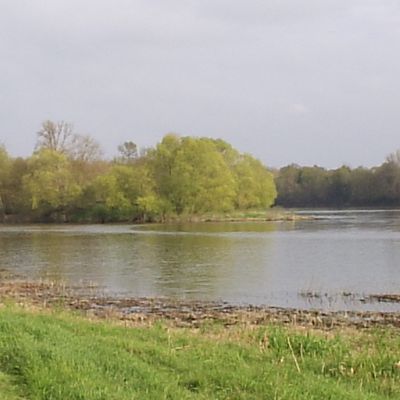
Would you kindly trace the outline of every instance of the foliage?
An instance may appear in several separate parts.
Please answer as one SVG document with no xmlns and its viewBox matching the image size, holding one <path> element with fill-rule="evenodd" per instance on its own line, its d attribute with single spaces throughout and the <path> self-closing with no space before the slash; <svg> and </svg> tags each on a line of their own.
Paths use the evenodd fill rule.
<svg viewBox="0 0 400 400">
<path fill-rule="evenodd" d="M 131 212 L 131 203 L 122 190 L 119 184 L 118 179 L 113 170 L 107 174 L 98 176 L 89 187 L 88 190 L 94 198 L 93 216 L 102 222 L 124 219 L 128 218 Z"/>
<path fill-rule="evenodd" d="M 54 150 L 44 149 L 32 155 L 28 162 L 28 172 L 23 179 L 26 190 L 30 194 L 32 209 L 42 211 L 48 215 L 54 213 L 65 215 L 68 207 L 72 202 L 80 193 L 80 188 L 76 183 L 70 169 L 69 161 L 65 155 Z"/>
<path fill-rule="evenodd" d="M 175 185 L 172 188 L 172 198 L 178 212 L 185 211 L 191 214 L 214 210 L 227 210 L 233 208 L 233 200 L 235 193 L 235 183 L 231 172 L 225 164 L 222 156 L 215 148 L 213 143 L 205 139 L 184 138 L 180 140 L 180 146 L 175 155 L 171 174 L 171 178 Z"/>
<path fill-rule="evenodd" d="M 139 150 L 133 141 L 126 141 L 118 147 L 119 154 L 111 163 L 101 159 L 101 150 L 97 142 L 87 135 L 75 134 L 72 124 L 62 121 L 44 121 L 38 133 L 38 139 L 35 153 L 27 160 L 10 158 L 4 148 L 0 148 L 0 215 L 5 219 L 25 217 L 29 220 L 50 221 L 106 222 L 113 221 L 163 221 L 172 216 L 189 216 L 210 212 L 225 212 L 240 208 L 269 208 L 276 197 L 276 190 L 272 175 L 260 162 L 249 155 L 242 155 L 229 144 L 219 139 L 183 137 L 168 133 L 154 148 Z"/>
<path fill-rule="evenodd" d="M 37 149 L 29 159 L 13 159 L 7 153 L 4 147 L 0 147 L 0 219 L 7 220 L 13 216 L 34 220 L 64 220 L 93 222 L 120 221 L 162 221 L 172 217 L 191 218 L 202 214 L 217 213 L 226 213 L 237 210 L 265 210 L 273 205 L 292 207 L 387 207 L 400 206 L 400 150 L 390 154 L 382 165 L 369 169 L 360 167 L 355 169 L 344 166 L 331 170 L 316 166 L 289 165 L 271 173 L 261 162 L 248 154 L 241 154 L 228 143 L 220 139 L 181 137 L 170 132 L 155 147 L 139 152 L 136 144 L 132 141 L 126 141 L 118 147 L 119 155 L 111 162 L 101 159 L 101 150 L 97 142 L 89 136 L 74 133 L 72 125 L 63 121 L 59 122 L 44 121 L 38 135 Z"/>
<path fill-rule="evenodd" d="M 266 208 L 271 205 L 276 195 L 275 186 L 272 176 L 260 162 L 248 155 L 243 157 L 223 141 L 204 138 L 179 137 L 169 133 L 162 141 L 149 155 L 158 193 L 160 197 L 167 200 L 177 214 L 187 213 L 195 214 L 213 211 L 227 211 L 237 207 L 248 208 L 258 206 Z M 253 200 L 240 203 L 238 198 L 249 196 Z M 247 178 L 254 184 L 244 184 Z M 241 165 L 247 167 L 244 171 Z"/>
<path fill-rule="evenodd" d="M 28 163 L 25 159 L 19 158 L 13 159 L 9 157 L 5 164 L 2 165 L 0 171 L 0 188 L 0 195 L 2 200 L 3 210 L 2 210 L 6 215 L 19 213 L 20 216 L 28 214 L 31 209 L 31 202 L 30 197 L 25 188 L 23 182 L 23 178 L 28 172 Z"/>
<path fill-rule="evenodd" d="M 301 167 L 294 164 L 283 168 L 277 173 L 276 182 L 278 193 L 276 204 L 288 207 L 372 207 L 381 206 L 385 207 L 400 206 L 400 164 L 395 161 L 395 156 L 391 156 L 391 161 L 384 162 L 381 166 L 369 169 L 361 167 L 354 169 L 344 166 L 330 171 L 317 166 L 311 167 Z"/>
<path fill-rule="evenodd" d="M 237 190 L 236 202 L 237 208 L 242 209 L 256 208 L 263 209 L 270 207 L 274 203 L 277 193 L 272 174 L 264 167 L 260 161 L 255 159 L 249 155 L 242 155 L 235 165 L 234 170 L 238 187 Z"/>
<path fill-rule="evenodd" d="M 10 172 L 11 161 L 6 150 L 3 146 L 0 146 L 0 216 L 4 211 L 6 207 L 6 189 L 9 182 L 9 178 Z"/>
</svg>

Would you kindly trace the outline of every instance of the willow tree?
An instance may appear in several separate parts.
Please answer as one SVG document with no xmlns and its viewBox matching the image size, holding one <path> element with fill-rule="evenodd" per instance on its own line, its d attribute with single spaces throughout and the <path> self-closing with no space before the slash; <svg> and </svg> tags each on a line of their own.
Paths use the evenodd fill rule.
<svg viewBox="0 0 400 400">
<path fill-rule="evenodd" d="M 235 183 L 232 175 L 223 158 L 212 141 L 206 139 L 186 137 L 182 138 L 171 134 L 164 137 L 162 141 L 150 155 L 152 162 L 155 180 L 160 197 L 172 207 L 178 214 L 185 213 L 196 213 L 208 211 L 231 209 L 233 205 L 233 201 L 235 190 Z"/>
<path fill-rule="evenodd" d="M 258 160 L 249 155 L 246 154 L 241 156 L 234 166 L 235 177 L 237 184 L 236 205 L 238 209 L 261 208 L 267 208 L 274 204 L 277 194 L 274 179 L 272 173 L 268 171 L 264 165 Z"/>
<path fill-rule="evenodd" d="M 57 219 L 61 218 L 66 219 L 68 209 L 79 195 L 81 191 L 80 187 L 76 182 L 70 168 L 70 163 L 66 155 L 56 151 L 48 149 L 44 149 L 35 153 L 28 161 L 28 172 L 24 177 L 24 184 L 30 196 L 32 210 L 36 210 L 40 213 L 49 216 L 54 215 Z"/>
<path fill-rule="evenodd" d="M 176 155 L 173 171 L 173 176 L 175 183 L 175 197 L 180 208 L 184 209 L 190 213 L 195 213 L 211 211 L 227 211 L 232 209 L 235 196 L 236 185 L 234 177 L 221 154 L 217 149 L 213 141 L 203 138 L 198 139 L 196 138 L 187 137 L 181 139 L 181 145 Z"/>
<path fill-rule="evenodd" d="M 176 208 L 176 201 L 175 196 L 177 184 L 174 171 L 176 155 L 181 144 L 181 140 L 176 134 L 167 134 L 157 146 L 149 152 L 148 156 L 154 179 L 157 189 L 157 194 L 167 202 L 169 202 L 172 208 Z"/>
</svg>

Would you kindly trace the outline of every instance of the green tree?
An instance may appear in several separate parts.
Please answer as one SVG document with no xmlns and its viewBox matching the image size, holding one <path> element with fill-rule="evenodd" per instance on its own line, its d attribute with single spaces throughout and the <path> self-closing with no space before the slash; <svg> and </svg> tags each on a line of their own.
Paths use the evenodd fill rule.
<svg viewBox="0 0 400 400">
<path fill-rule="evenodd" d="M 376 178 L 376 184 L 375 188 L 378 197 L 378 201 L 380 204 L 393 206 L 394 205 L 400 205 L 400 165 L 395 162 L 391 161 L 383 163 L 380 167 L 375 169 L 374 174 Z"/>
<path fill-rule="evenodd" d="M 110 170 L 105 174 L 98 176 L 83 194 L 87 204 L 91 202 L 96 218 L 102 221 L 113 220 L 128 220 L 135 219 L 146 220 L 148 214 L 152 219 L 157 213 L 160 207 L 152 207 L 156 203 L 151 199 L 155 198 L 154 183 L 148 165 L 144 162 L 132 165 L 126 165 L 114 164 Z"/>
<path fill-rule="evenodd" d="M 328 177 L 329 182 L 328 183 L 329 187 L 326 199 L 332 205 L 339 207 L 343 206 L 348 205 L 351 198 L 352 187 L 351 182 L 351 172 L 350 168 L 346 166 L 343 166 L 331 172 Z"/>
<path fill-rule="evenodd" d="M 132 213 L 132 205 L 119 186 L 117 177 L 112 172 L 106 173 L 108 174 L 98 176 L 94 181 L 87 189 L 91 196 L 93 201 L 92 208 L 92 214 L 94 218 L 102 222 L 128 220 Z"/>
<path fill-rule="evenodd" d="M 23 178 L 28 172 L 28 164 L 26 159 L 20 158 L 11 159 L 11 165 L 9 166 L 8 179 L 4 181 L 3 193 L 5 212 L 8 215 L 13 215 L 17 217 L 27 216 L 31 208 L 30 194 L 26 190 L 23 183 Z"/>
<path fill-rule="evenodd" d="M 234 168 L 237 184 L 237 189 L 236 204 L 238 209 L 261 208 L 267 208 L 274 204 L 277 194 L 276 188 L 273 176 L 260 161 L 247 154 L 241 156 Z"/>
<path fill-rule="evenodd" d="M 151 168 L 158 196 L 171 204 L 171 208 L 179 212 L 179 205 L 177 205 L 176 192 L 176 188 L 177 184 L 176 179 L 176 175 L 174 172 L 175 162 L 176 156 L 181 144 L 180 138 L 174 134 L 167 134 L 156 147 L 148 152 L 148 157 L 150 168 Z"/>
<path fill-rule="evenodd" d="M 317 206 L 321 204 L 324 205 L 327 203 L 327 196 L 329 183 L 328 179 L 328 175 L 327 171 L 323 168 L 316 166 L 312 167 L 305 167 L 301 168 L 299 176 L 300 193 L 299 194 L 302 203 L 306 206 Z"/>
<path fill-rule="evenodd" d="M 376 182 L 376 178 L 374 174 L 373 170 L 361 167 L 354 169 L 351 173 L 351 195 L 350 204 L 354 206 L 371 206 L 375 204 L 377 200 Z"/>
<path fill-rule="evenodd" d="M 5 148 L 5 147 L 0 145 L 0 218 L 2 219 L 4 216 L 6 208 L 6 191 L 9 180 L 11 161 Z"/>
<path fill-rule="evenodd" d="M 224 159 L 212 140 L 203 138 L 194 138 L 188 137 L 180 138 L 174 135 L 167 135 L 152 154 L 155 178 L 160 195 L 170 203 L 178 214 L 185 212 L 191 214 L 202 212 L 226 210 L 232 209 L 235 196 L 235 180 Z"/>
<path fill-rule="evenodd" d="M 32 210 L 36 210 L 43 215 L 48 217 L 53 215 L 58 219 L 63 219 L 67 218 L 67 211 L 75 199 L 79 196 L 81 189 L 75 180 L 71 172 L 69 160 L 65 155 L 56 151 L 48 149 L 43 149 L 33 155 L 28 162 L 28 173 L 24 177 L 24 184 L 31 198 L 31 204 Z"/>
<path fill-rule="evenodd" d="M 297 165 L 294 164 L 281 168 L 278 173 L 276 179 L 276 184 L 278 195 L 276 202 L 278 205 L 282 205 L 286 206 L 291 207 L 298 205 L 300 198 L 301 187 L 300 184 L 300 178 L 301 168 Z"/>
</svg>

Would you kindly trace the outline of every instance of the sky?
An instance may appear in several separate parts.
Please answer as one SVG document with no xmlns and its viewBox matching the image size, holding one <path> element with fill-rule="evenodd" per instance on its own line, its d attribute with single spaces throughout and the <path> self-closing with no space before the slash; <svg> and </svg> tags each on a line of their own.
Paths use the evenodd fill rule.
<svg viewBox="0 0 400 400">
<path fill-rule="evenodd" d="M 36 134 L 44 120 L 72 122 L 76 133 L 91 135 L 100 143 L 107 157 L 115 155 L 119 144 L 132 139 L 139 147 L 154 146 L 169 131 L 185 136 L 203 136 L 225 139 L 240 151 L 251 153 L 270 167 L 279 167 L 292 163 L 334 168 L 344 164 L 354 167 L 380 165 L 387 155 L 400 147 L 400 2 L 395 0 L 33 0 L 0 0 L 0 140 L 12 156 L 27 156 L 32 153 L 36 140 Z"/>
</svg>

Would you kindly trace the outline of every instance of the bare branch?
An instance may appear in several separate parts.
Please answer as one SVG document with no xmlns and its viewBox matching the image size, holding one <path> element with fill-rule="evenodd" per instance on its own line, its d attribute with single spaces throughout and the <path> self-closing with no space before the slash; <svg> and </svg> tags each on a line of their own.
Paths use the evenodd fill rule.
<svg viewBox="0 0 400 400">
<path fill-rule="evenodd" d="M 48 120 L 43 122 L 40 131 L 37 133 L 38 139 L 36 146 L 36 150 L 45 149 L 53 150 L 66 155 L 71 159 L 88 162 L 101 159 L 102 153 L 100 146 L 97 141 L 96 141 L 88 135 L 82 135 L 74 133 L 73 129 L 73 125 L 64 121 L 56 122 Z"/>
<path fill-rule="evenodd" d="M 72 159 L 80 161 L 87 162 L 99 160 L 102 158 L 103 153 L 100 146 L 98 142 L 88 135 L 81 135 L 75 134 L 69 150 L 69 155 Z"/>
<path fill-rule="evenodd" d="M 54 150 L 64 154 L 68 153 L 68 146 L 74 135 L 73 132 L 73 125 L 64 121 L 55 122 L 48 120 L 43 122 L 41 128 L 37 134 L 38 136 L 38 140 L 36 145 L 36 149 L 40 149 L 44 148 Z"/>
<path fill-rule="evenodd" d="M 390 163 L 396 164 L 396 165 L 400 166 L 400 149 L 399 149 L 394 152 L 390 154 L 386 157 L 386 161 Z"/>
</svg>

